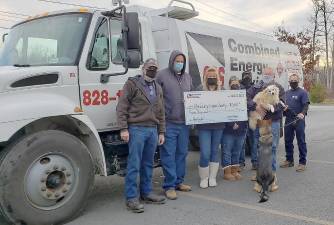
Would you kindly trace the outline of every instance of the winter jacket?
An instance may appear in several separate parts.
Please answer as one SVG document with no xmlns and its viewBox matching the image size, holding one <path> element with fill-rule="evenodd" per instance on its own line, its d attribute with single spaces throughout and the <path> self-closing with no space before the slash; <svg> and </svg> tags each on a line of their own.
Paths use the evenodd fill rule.
<svg viewBox="0 0 334 225">
<path fill-rule="evenodd" d="M 186 65 L 186 61 L 184 63 L 184 65 L 180 75 L 176 74 L 174 70 L 174 62 L 175 58 L 179 55 L 183 55 L 185 60 L 185 55 L 181 52 L 176 50 L 171 53 L 169 61 L 169 67 L 158 72 L 156 81 L 161 85 L 163 91 L 165 108 L 165 117 L 167 122 L 177 123 L 180 124 L 184 124 L 185 122 L 184 96 L 184 92 L 192 91 L 192 79 L 190 75 L 185 72 Z"/>
<path fill-rule="evenodd" d="M 156 97 L 154 102 L 150 101 L 141 78 L 141 74 L 136 76 L 128 79 L 123 88 L 123 94 L 120 98 L 116 109 L 117 113 L 119 129 L 127 129 L 129 125 L 133 125 L 153 127 L 157 126 L 159 133 L 165 133 L 165 118 L 164 105 L 163 94 L 162 90 L 160 86 L 157 82 L 153 81 L 156 91 Z"/>
</svg>

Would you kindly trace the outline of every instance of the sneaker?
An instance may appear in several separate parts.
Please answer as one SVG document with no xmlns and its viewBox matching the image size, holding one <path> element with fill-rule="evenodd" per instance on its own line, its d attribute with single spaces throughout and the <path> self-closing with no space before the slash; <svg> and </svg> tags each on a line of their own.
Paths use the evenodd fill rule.
<svg viewBox="0 0 334 225">
<path fill-rule="evenodd" d="M 244 170 L 245 168 L 245 163 L 240 163 L 238 170 L 238 172 L 240 172 Z"/>
<path fill-rule="evenodd" d="M 176 200 L 177 198 L 177 194 L 175 190 L 173 189 L 169 189 L 165 191 L 165 195 L 167 199 L 172 200 Z"/>
<path fill-rule="evenodd" d="M 279 186 L 278 185 L 277 175 L 275 173 L 274 175 L 274 180 L 272 184 L 271 183 L 271 187 L 270 192 L 274 192 L 278 190 Z"/>
<path fill-rule="evenodd" d="M 166 200 L 164 197 L 151 193 L 150 194 L 143 196 L 141 196 L 141 200 L 146 203 L 151 204 L 165 204 Z"/>
<path fill-rule="evenodd" d="M 252 164 L 251 170 L 257 170 L 257 165 L 256 164 Z"/>
<path fill-rule="evenodd" d="M 293 167 L 294 166 L 294 162 L 293 162 L 287 160 L 283 161 L 280 165 L 280 168 L 284 168 Z"/>
<path fill-rule="evenodd" d="M 131 199 L 133 200 L 128 200 L 126 201 L 126 205 L 127 209 L 135 213 L 140 213 L 144 212 L 144 205 L 140 203 L 138 199 Z"/>
<path fill-rule="evenodd" d="M 189 185 L 184 184 L 180 184 L 176 186 L 176 190 L 184 192 L 188 192 L 191 191 L 191 186 Z"/>
<path fill-rule="evenodd" d="M 301 172 L 305 171 L 306 167 L 306 165 L 300 164 L 299 164 L 296 169 L 297 172 Z"/>
</svg>

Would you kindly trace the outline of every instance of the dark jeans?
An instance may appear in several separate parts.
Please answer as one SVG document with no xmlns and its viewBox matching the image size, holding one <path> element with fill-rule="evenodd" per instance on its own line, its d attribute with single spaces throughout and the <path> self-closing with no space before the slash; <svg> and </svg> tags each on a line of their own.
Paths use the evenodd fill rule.
<svg viewBox="0 0 334 225">
<path fill-rule="evenodd" d="M 301 164 L 306 165 L 307 149 L 305 138 L 305 119 L 301 120 L 296 121 L 296 124 L 291 124 L 285 127 L 284 129 L 285 137 L 284 135 L 285 140 L 286 160 L 292 162 L 294 161 L 293 156 L 294 152 L 294 148 L 293 141 L 296 134 L 299 152 L 299 164 Z M 294 119 L 286 118 L 285 124 L 287 124 L 291 123 Z"/>
<path fill-rule="evenodd" d="M 148 195 L 152 190 L 152 177 L 154 157 L 155 151 L 157 147 L 158 139 L 157 128 L 155 127 L 129 126 L 129 152 L 127 166 L 127 174 L 125 180 L 125 191 L 126 199 L 129 200 L 134 199 L 138 197 L 137 184 L 137 180 L 138 172 L 140 175 L 140 184 L 139 186 L 141 195 Z"/>
</svg>

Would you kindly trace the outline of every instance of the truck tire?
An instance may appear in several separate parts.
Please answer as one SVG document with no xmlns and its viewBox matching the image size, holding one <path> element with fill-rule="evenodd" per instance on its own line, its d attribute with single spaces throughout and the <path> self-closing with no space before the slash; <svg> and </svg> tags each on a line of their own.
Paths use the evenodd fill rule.
<svg viewBox="0 0 334 225">
<path fill-rule="evenodd" d="M 68 221 L 76 217 L 83 209 L 94 184 L 94 168 L 92 158 L 87 148 L 79 139 L 72 135 L 62 131 L 54 130 L 45 130 L 24 137 L 13 143 L 5 149 L 0 160 L 0 210 L 6 219 L 14 224 L 41 225 L 60 224 Z"/>
</svg>

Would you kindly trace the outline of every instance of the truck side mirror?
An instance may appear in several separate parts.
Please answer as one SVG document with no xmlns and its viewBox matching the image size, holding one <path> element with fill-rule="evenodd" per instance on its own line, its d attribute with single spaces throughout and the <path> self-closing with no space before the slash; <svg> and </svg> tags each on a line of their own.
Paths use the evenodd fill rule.
<svg viewBox="0 0 334 225">
<path fill-rule="evenodd" d="M 124 40 L 126 44 L 127 58 L 127 67 L 130 68 L 139 68 L 141 60 L 141 56 L 140 49 L 141 51 L 140 34 L 139 23 L 138 14 L 134 12 L 128 12 L 130 13 L 126 13 L 125 19 L 125 23 L 126 31 L 123 36 Z"/>
<path fill-rule="evenodd" d="M 8 33 L 4 33 L 6 34 L 3 34 L 2 39 L 3 44 L 4 43 L 6 38 L 7 35 L 8 37 Z"/>
<path fill-rule="evenodd" d="M 138 14 L 134 12 L 127 13 L 124 5 L 123 5 L 113 10 L 101 13 L 105 16 L 122 18 L 123 23 L 122 24 L 122 41 L 118 44 L 125 47 L 119 49 L 124 49 L 124 53 L 121 54 L 121 56 L 125 70 L 124 72 L 119 72 L 108 74 L 101 74 L 100 81 L 102 83 L 107 83 L 110 76 L 123 75 L 127 73 L 129 68 L 139 68 L 141 61 L 141 49 L 140 28 L 139 23 Z M 115 12 L 120 11 L 119 14 Z"/>
</svg>

